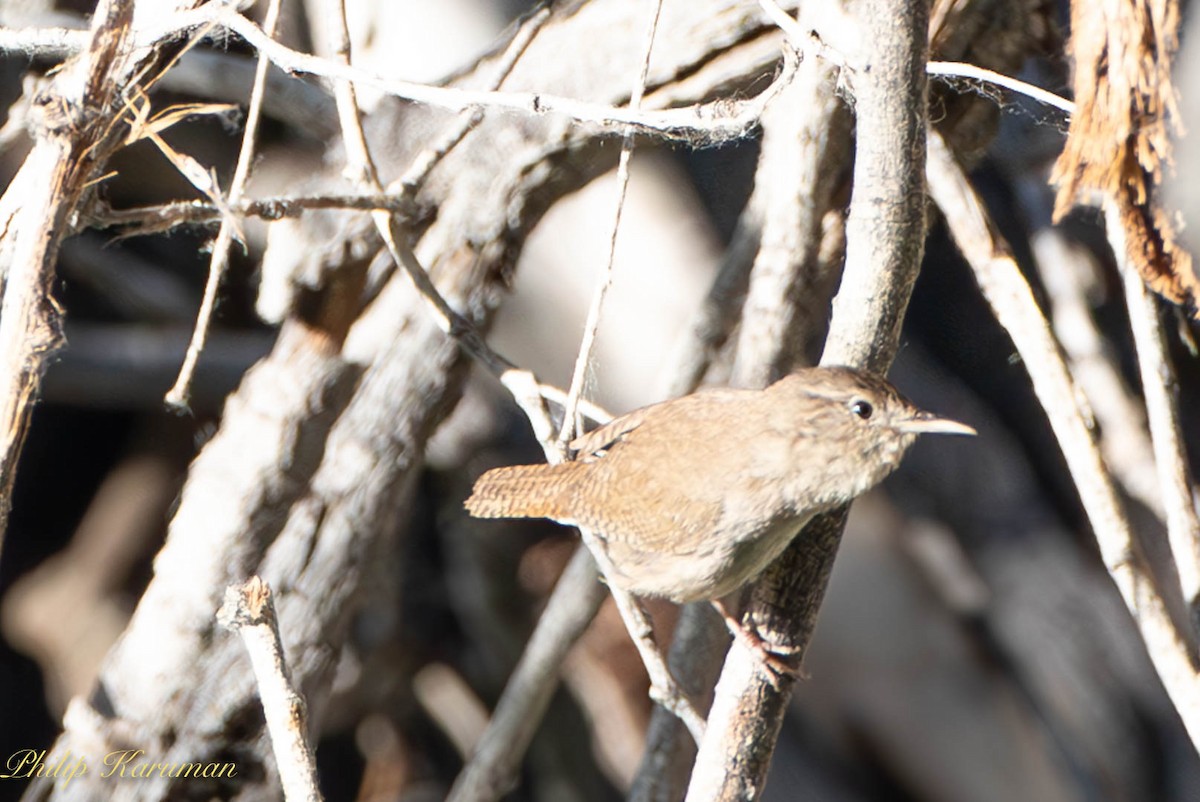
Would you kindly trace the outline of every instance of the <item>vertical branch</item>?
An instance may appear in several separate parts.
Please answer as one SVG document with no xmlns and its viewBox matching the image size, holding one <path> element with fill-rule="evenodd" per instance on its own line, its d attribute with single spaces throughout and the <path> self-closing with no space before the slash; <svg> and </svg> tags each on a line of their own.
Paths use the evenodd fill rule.
<svg viewBox="0 0 1200 802">
<path fill-rule="evenodd" d="M 1111 203 L 1106 206 L 1106 227 L 1125 280 L 1126 299 L 1140 369 L 1158 481 L 1161 488 L 1167 525 L 1168 543 L 1178 575 L 1182 595 L 1190 614 L 1191 638 L 1196 636 L 1196 615 L 1200 599 L 1200 527 L 1192 494 L 1193 482 L 1183 441 L 1176 398 L 1177 382 L 1160 326 L 1156 302 L 1141 277 L 1127 259 L 1123 241 L 1124 233 L 1117 211 Z"/>
<path fill-rule="evenodd" d="M 830 332 L 822 364 L 848 364 L 884 373 L 897 349 L 901 323 L 920 264 L 925 234 L 924 160 L 927 113 L 925 72 L 929 11 L 925 0 L 864 0 L 852 8 L 858 23 L 859 50 L 846 53 L 853 80 L 857 125 L 853 196 L 847 227 L 847 254 L 841 289 L 835 298 Z M 795 678 L 770 676 L 757 655 L 735 640 L 725 664 L 688 793 L 688 802 L 758 798 Z M 755 586 L 749 615 L 765 640 L 801 660 L 812 634 L 844 523 L 844 510 L 814 520 Z"/>
<path fill-rule="evenodd" d="M 684 606 L 672 636 L 668 659 L 669 670 L 683 691 L 698 702 L 702 711 L 711 703 L 714 681 L 719 674 L 730 640 L 728 628 L 708 602 L 696 602 Z M 645 739 L 646 746 L 627 798 L 631 802 L 674 802 L 680 798 L 686 788 L 697 752 L 697 744 L 688 735 L 680 719 L 666 708 L 656 707 L 652 712 Z"/>
<path fill-rule="evenodd" d="M 10 186 L 10 191 L 25 185 L 24 202 L 11 227 L 17 234 L 0 313 L 0 430 L 0 547 L 11 509 L 17 464 L 28 428 L 34 402 L 49 360 L 65 343 L 62 327 L 62 311 L 52 295 L 55 261 L 62 224 L 70 210 L 67 198 L 74 180 L 69 162 L 70 148 L 64 143 L 48 141 L 36 145 Z"/>
<path fill-rule="evenodd" d="M 833 302 L 831 329 L 820 363 L 827 365 L 847 364 L 885 374 L 896 354 L 902 322 L 922 258 L 925 238 L 926 79 L 928 4 L 919 0 L 908 0 L 901 9 L 890 3 L 871 0 L 862 4 L 858 11 L 864 46 L 873 49 L 869 63 L 851 74 L 856 107 L 856 140 L 853 194 L 846 229 L 846 259 L 841 286 Z"/>
<path fill-rule="evenodd" d="M 0 548 L 11 508 L 17 463 L 28 429 L 31 413 L 49 360 L 65 343 L 62 327 L 62 311 L 52 295 L 56 259 L 68 216 L 76 208 L 94 166 L 103 157 L 98 146 L 111 137 L 117 87 L 125 85 L 116 77 L 133 15 L 133 0 L 102 0 L 94 13 L 88 49 L 59 73 L 54 83 L 35 100 L 43 115 L 36 143 L 4 195 L 19 199 L 17 212 L 7 228 L 5 236 L 13 236 L 12 257 L 0 310 Z"/>
<path fill-rule="evenodd" d="M 285 798 L 289 802 L 321 802 L 316 766 L 310 737 L 306 701 L 294 687 L 285 658 L 271 588 L 260 576 L 253 576 L 241 585 L 227 588 L 223 605 L 217 612 L 218 621 L 229 629 L 240 633 L 251 662 Z"/>
<path fill-rule="evenodd" d="M 836 140 L 848 122 L 835 91 L 836 68 L 826 60 L 812 57 L 795 67 L 795 77 L 764 112 L 762 149 L 751 204 L 762 211 L 760 249 L 755 256 L 736 347 L 732 384 L 741 387 L 764 387 L 790 370 L 804 351 L 803 345 L 824 327 L 832 269 L 820 259 L 824 217 L 848 150 Z M 790 51 L 788 61 L 798 57 Z"/>
<path fill-rule="evenodd" d="M 849 116 L 836 93 L 836 67 L 825 59 L 811 58 L 800 62 L 795 50 L 786 52 L 779 81 L 786 86 L 764 111 L 762 142 L 752 195 L 739 223 L 738 243 L 731 245 L 703 312 L 672 379 L 677 393 L 691 392 L 710 361 L 715 341 L 728 335 L 739 298 L 730 291 L 741 260 L 753 261 L 734 357 L 732 385 L 761 388 L 803 359 L 809 345 L 826 323 L 831 284 L 842 261 L 826 258 L 824 219 L 848 155 Z M 728 631 L 708 604 L 686 606 L 671 642 L 671 670 L 697 700 L 710 696 L 729 642 Z M 685 790 L 696 751 L 680 726 L 665 710 L 654 710 L 647 737 L 647 748 L 629 798 L 638 802 L 679 799 Z M 750 242 L 758 252 L 743 253 Z"/>
<path fill-rule="evenodd" d="M 1050 227 L 1036 232 L 1032 241 L 1037 269 L 1048 296 L 1051 325 L 1067 359 L 1069 368 L 1083 392 L 1101 433 L 1099 443 L 1106 465 L 1128 494 L 1142 503 L 1165 524 L 1167 519 L 1144 407 L 1123 377 L 1116 357 L 1093 316 L 1086 297 L 1097 273 L 1093 260 L 1081 247 L 1069 245 L 1061 231 Z"/>
<path fill-rule="evenodd" d="M 556 678 L 568 651 L 590 623 L 605 598 L 605 590 L 599 582 L 595 564 L 586 548 L 579 548 L 568 565 L 546 605 L 546 609 L 469 761 L 456 779 L 447 797 L 448 802 L 478 802 L 498 799 L 512 789 L 521 762 L 557 686 Z"/>
</svg>

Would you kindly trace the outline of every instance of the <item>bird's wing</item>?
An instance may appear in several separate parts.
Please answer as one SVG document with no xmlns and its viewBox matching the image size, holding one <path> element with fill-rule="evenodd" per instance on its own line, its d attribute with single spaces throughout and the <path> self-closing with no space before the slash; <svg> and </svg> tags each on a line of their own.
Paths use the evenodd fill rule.
<svg viewBox="0 0 1200 802">
<path fill-rule="evenodd" d="M 604 541 L 643 553 L 686 554 L 694 552 L 697 539 L 709 536 L 721 517 L 722 507 L 719 502 L 689 499 L 682 495 L 672 494 L 667 498 L 648 503 L 646 499 L 622 493 L 613 493 L 593 504 L 591 499 L 578 504 L 573 514 L 577 523 L 590 528 Z"/>
<path fill-rule="evenodd" d="M 604 451 L 617 443 L 648 420 L 654 420 L 660 431 L 667 428 L 678 429 L 686 436 L 693 425 L 706 423 L 700 416 L 679 415 L 681 410 L 706 409 L 705 403 L 712 400 L 732 402 L 745 400 L 752 393 L 746 390 L 727 388 L 713 388 L 701 390 L 690 396 L 640 408 L 618 417 L 599 427 L 576 438 L 569 446 L 582 458 L 602 456 Z"/>
<path fill-rule="evenodd" d="M 615 418 L 610 422 L 580 436 L 571 442 L 570 447 L 577 452 L 577 458 L 582 459 L 599 456 L 602 451 L 609 447 L 642 424 L 652 407 L 645 407 Z"/>
<path fill-rule="evenodd" d="M 741 444 L 729 425 L 738 426 L 745 411 L 741 405 L 757 400 L 761 395 L 745 390 L 719 388 L 636 410 L 578 438 L 574 443 L 589 481 L 586 493 L 576 492 L 564 500 L 573 520 L 598 532 L 605 540 L 647 553 L 682 554 L 693 553 L 723 520 L 726 497 L 757 470 L 758 457 Z"/>
</svg>

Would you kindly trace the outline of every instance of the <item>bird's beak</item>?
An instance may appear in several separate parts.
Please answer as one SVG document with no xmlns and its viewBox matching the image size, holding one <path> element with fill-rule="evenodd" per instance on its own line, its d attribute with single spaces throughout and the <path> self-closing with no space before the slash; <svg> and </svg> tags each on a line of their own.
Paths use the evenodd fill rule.
<svg viewBox="0 0 1200 802">
<path fill-rule="evenodd" d="M 897 428 L 904 432 L 916 434 L 936 434 L 977 435 L 976 430 L 968 425 L 949 419 L 938 417 L 931 413 L 924 411 L 919 411 L 907 420 L 900 423 Z"/>
</svg>

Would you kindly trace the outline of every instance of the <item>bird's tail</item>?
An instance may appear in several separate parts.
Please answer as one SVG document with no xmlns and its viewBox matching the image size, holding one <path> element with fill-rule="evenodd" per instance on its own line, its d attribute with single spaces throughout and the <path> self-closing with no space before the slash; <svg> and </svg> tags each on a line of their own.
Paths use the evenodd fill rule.
<svg viewBox="0 0 1200 802">
<path fill-rule="evenodd" d="M 488 471 L 477 480 L 471 496 L 465 501 L 465 507 L 473 516 L 483 518 L 561 518 L 565 513 L 562 500 L 567 479 L 579 465 L 573 462 L 554 465 L 545 464 L 502 467 Z"/>
</svg>

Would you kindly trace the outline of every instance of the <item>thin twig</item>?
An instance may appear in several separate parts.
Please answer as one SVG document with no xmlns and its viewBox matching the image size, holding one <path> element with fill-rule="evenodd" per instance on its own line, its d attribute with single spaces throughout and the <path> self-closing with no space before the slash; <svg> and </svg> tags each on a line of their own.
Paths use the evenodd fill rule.
<svg viewBox="0 0 1200 802">
<path fill-rule="evenodd" d="M 347 163 L 345 171 L 355 182 L 381 193 L 383 189 L 362 128 L 360 110 L 358 106 L 356 89 L 353 83 L 339 82 L 334 86 L 335 99 L 344 146 L 347 152 Z M 337 61 L 346 66 L 351 65 L 351 49 L 344 0 L 327 0 L 326 14 L 331 25 L 330 43 Z M 373 212 L 372 216 L 383 236 L 387 236 L 389 227 L 386 221 L 391 216 L 383 212 Z"/>
<path fill-rule="evenodd" d="M 461 757 L 465 759 L 476 749 L 480 737 L 486 728 L 488 717 L 487 708 L 459 672 L 444 663 L 434 662 L 420 669 L 413 677 L 413 695 L 424 711 L 449 739 Z"/>
<path fill-rule="evenodd" d="M 380 235 L 393 259 L 393 264 L 403 266 L 449 326 L 446 331 L 470 331 L 474 328 L 440 299 L 440 295 L 427 280 L 426 272 L 408 246 L 403 224 L 390 210 L 374 209 L 372 216 Z M 443 130 L 435 143 L 418 154 L 404 174 L 387 188 L 387 193 L 412 200 L 433 169 L 482 119 L 483 113 L 479 108 L 462 111 L 455 123 Z M 361 182 L 378 193 L 385 193 L 362 129 L 353 83 L 337 83 L 335 89 L 338 112 L 349 156 L 349 169 L 359 174 Z M 549 6 L 542 6 L 523 19 L 508 46 L 498 61 L 488 84 L 494 90 L 500 87 L 549 17 Z M 476 356 L 498 377 L 502 377 L 516 367 L 490 350 L 481 336 L 469 335 L 465 338 L 479 343 Z M 350 44 L 343 3 L 334 27 L 332 44 L 337 56 L 346 66 L 350 66 Z M 529 379 L 520 379 L 515 386 L 505 382 L 523 408 L 538 418 L 544 417 L 544 411 L 528 404 L 532 397 L 523 392 L 533 380 L 531 374 Z M 536 431 L 544 423 L 540 421 L 533 424 Z"/>
<path fill-rule="evenodd" d="M 520 370 L 507 359 L 490 348 L 471 322 L 454 310 L 438 290 L 408 244 L 406 235 L 395 216 L 385 210 L 371 212 L 376 227 L 395 263 L 404 269 L 420 295 L 432 310 L 440 327 L 503 383 L 529 418 L 536 432 L 549 432 L 553 427 L 540 395 L 532 393 L 539 385 L 530 372 Z M 345 82 L 337 84 L 335 92 L 350 168 L 358 173 L 360 181 L 376 193 L 383 194 L 383 189 L 363 132 L 353 83 Z M 330 0 L 333 4 L 331 14 L 333 26 L 332 41 L 338 56 L 348 64 L 350 59 L 350 42 L 342 0 Z"/>
<path fill-rule="evenodd" d="M 208 276 L 192 339 L 175 383 L 165 396 L 166 403 L 173 408 L 186 409 L 195 369 L 206 342 L 216 304 L 221 282 L 227 269 L 230 247 L 239 230 L 237 220 L 231 216 L 222 215 L 220 227 L 212 249 Z M 227 203 L 235 203 L 241 200 L 253 161 L 258 127 L 261 116 L 269 60 L 260 53 L 258 57 L 245 127 L 234 173 L 230 186 Z M 270 0 L 264 20 L 266 35 L 273 36 L 278 22 L 281 0 Z"/>
<path fill-rule="evenodd" d="M 229 210 L 239 216 L 259 218 L 270 221 L 294 217 L 313 210 L 334 210 L 387 211 L 408 220 L 418 217 L 422 213 L 411 196 L 381 193 L 336 194 L 290 197 L 244 198 L 228 205 Z M 166 232 L 180 225 L 219 222 L 222 218 L 222 212 L 215 204 L 199 200 L 172 202 L 160 205 L 122 209 L 101 208 L 92 210 L 84 218 L 84 226 L 99 228 L 124 228 L 118 235 L 122 238 Z"/>
<path fill-rule="evenodd" d="M 700 139 L 708 144 L 743 138 L 756 124 L 763 108 L 778 88 L 774 83 L 756 97 L 747 100 L 725 99 L 692 106 L 655 111 L 637 111 L 541 93 L 476 90 L 457 87 L 441 87 L 388 78 L 379 74 L 295 51 L 266 36 L 256 24 L 230 8 L 211 3 L 193 13 L 176 15 L 180 24 L 196 24 L 206 21 L 215 22 L 236 34 L 286 72 L 309 74 L 335 81 L 373 87 L 387 94 L 450 111 L 461 111 L 474 108 L 500 109 L 536 115 L 558 112 L 578 121 L 592 123 L 606 128 L 629 125 L 667 138 Z"/>
<path fill-rule="evenodd" d="M 306 704 L 302 696 L 293 688 L 285 660 L 270 586 L 258 576 L 253 576 L 241 586 L 227 588 L 223 605 L 217 613 L 218 621 L 227 628 L 240 633 L 250 659 L 257 685 L 285 799 L 291 802 L 316 802 L 322 799 L 318 786 L 314 751 L 309 741 Z"/>
<path fill-rule="evenodd" d="M 684 605 L 672 636 L 668 659 L 668 665 L 672 675 L 690 695 L 700 703 L 703 712 L 711 702 L 715 678 L 719 675 L 730 641 L 729 630 L 712 605 L 705 601 Z M 663 802 L 680 799 L 684 793 L 697 752 L 697 745 L 685 732 L 678 717 L 660 706 L 652 712 L 645 739 L 645 748 L 627 797 L 630 802 Z"/>
<path fill-rule="evenodd" d="M 592 553 L 609 584 L 618 609 L 650 676 L 652 697 L 680 717 L 698 743 L 704 732 L 703 719 L 672 678 L 664 658 L 654 641 L 649 621 L 636 599 L 613 582 L 614 570 L 600 541 L 592 532 L 580 526 L 579 530 L 584 543 Z M 576 416 L 607 291 L 611 285 L 617 239 L 629 178 L 629 164 L 634 145 L 632 128 L 627 128 L 624 134 L 617 175 L 617 196 L 606 261 L 594 292 L 575 365 L 557 446 L 564 452 L 576 429 Z M 662 8 L 662 0 L 653 0 L 653 10 L 646 34 L 639 73 L 632 89 L 629 107 L 636 112 L 643 98 L 653 44 Z"/>
<path fill-rule="evenodd" d="M 952 77 L 974 80 L 995 85 L 1026 96 L 1038 102 L 1058 109 L 1071 116 L 1075 111 L 1075 103 L 1049 91 L 1012 77 L 978 66 L 963 62 L 930 61 L 927 65 L 927 73 L 932 76 L 945 78 Z"/>
<path fill-rule="evenodd" d="M 926 65 L 926 74 L 941 78 L 964 78 L 994 85 L 1026 96 L 1036 101 L 1056 108 L 1069 115 L 1074 113 L 1075 104 L 1065 98 L 1016 78 L 965 62 L 929 61 Z M 760 5 L 771 21 L 781 28 L 795 47 L 804 51 L 810 50 L 816 36 L 815 32 L 807 30 L 774 0 L 759 0 Z M 840 66 L 846 66 L 843 56 L 830 48 L 822 47 L 818 39 L 817 44 L 821 56 Z"/>
<path fill-rule="evenodd" d="M 428 273 L 408 243 L 406 234 L 396 216 L 381 210 L 371 213 L 377 229 L 394 262 L 403 268 L 443 331 L 452 337 L 506 387 L 528 418 L 540 443 L 551 443 L 553 424 L 539 391 L 541 386 L 531 372 L 521 369 L 490 347 L 472 323 L 453 308 L 433 283 Z M 362 129 L 353 83 L 342 83 L 337 87 L 336 98 L 351 168 L 358 172 L 361 181 L 374 192 L 382 194 L 383 189 Z M 335 6 L 332 13 L 334 27 L 333 38 L 335 50 L 347 61 L 350 57 L 349 37 L 342 0 L 330 0 Z"/>
<path fill-rule="evenodd" d="M 380 209 L 373 214 L 377 229 L 395 263 L 403 268 L 443 331 L 456 340 L 461 347 L 500 380 L 526 415 L 538 439 L 548 451 L 552 452 L 553 424 L 544 403 L 543 386 L 530 371 L 521 369 L 490 347 L 472 323 L 453 308 L 433 283 L 424 267 L 408 244 L 399 220 L 390 212 Z M 338 92 L 339 119 L 343 125 L 348 150 L 363 181 L 380 197 L 384 194 L 363 133 L 352 84 L 342 84 L 352 91 Z M 335 46 L 345 59 L 350 59 L 349 40 L 343 8 L 339 3 L 333 12 Z M 527 41 L 511 52 L 511 58 L 504 59 L 504 67 L 494 78 L 499 85 L 515 64 L 518 54 L 528 46 Z M 611 418 L 607 413 L 593 405 L 589 409 L 597 422 Z M 546 20 L 537 15 L 530 17 L 530 26 L 538 30 Z"/>
<path fill-rule="evenodd" d="M 633 595 L 616 586 L 609 580 L 609 588 L 627 629 L 641 657 L 651 682 L 650 694 L 653 699 L 678 717 L 688 729 L 695 741 L 699 743 L 703 737 L 705 729 L 705 720 L 671 675 L 665 659 L 657 647 L 648 617 Z M 608 557 L 603 545 L 592 531 L 579 527 L 581 537 L 599 566 L 603 576 L 608 578 L 617 574 Z"/>
<path fill-rule="evenodd" d="M 7 57 L 16 56 L 61 60 L 68 58 L 83 49 L 88 41 L 88 32 L 84 30 L 76 30 L 64 28 L 23 28 L 17 29 L 0 26 L 0 54 Z"/>
<path fill-rule="evenodd" d="M 629 182 L 629 166 L 634 146 L 633 129 L 626 126 L 623 136 L 617 171 L 617 193 L 606 258 L 596 285 L 588 312 L 568 392 L 567 402 L 559 440 L 560 447 L 564 448 L 574 437 L 577 427 L 576 417 L 579 400 L 582 396 L 605 298 L 612 282 L 617 240 Z M 639 72 L 631 91 L 629 109 L 635 112 L 639 109 L 644 95 L 651 54 L 661 12 L 662 0 L 653 0 L 653 10 L 646 34 Z"/>
<path fill-rule="evenodd" d="M 941 136 L 931 129 L 929 135 L 929 192 L 945 216 L 953 238 L 974 271 L 978 283 L 1000 324 L 1007 330 L 1029 372 L 1035 390 L 1051 424 L 1093 528 L 1104 563 L 1141 632 L 1151 658 L 1195 745 L 1200 746 L 1200 683 L 1187 645 L 1173 626 L 1164 603 L 1137 557 L 1130 527 L 1077 402 L 1076 390 L 1048 325 L 1006 244 L 998 238 L 983 206 Z"/>
<path fill-rule="evenodd" d="M 513 787 L 519 766 L 557 686 L 557 678 L 566 654 L 593 619 L 605 597 L 594 560 L 585 548 L 580 546 L 561 576 L 531 637 L 498 702 L 487 727 L 447 796 L 447 802 L 480 802 L 498 799 Z"/>
<path fill-rule="evenodd" d="M 1190 613 L 1191 637 L 1195 638 L 1196 616 L 1200 599 L 1200 527 L 1192 494 L 1193 482 L 1183 441 L 1178 409 L 1176 375 L 1163 338 L 1156 299 L 1146 288 L 1144 281 L 1127 260 L 1123 228 L 1115 204 L 1105 204 L 1106 230 L 1124 279 L 1127 306 L 1139 364 L 1158 478 L 1167 520 L 1168 543 L 1178 575 L 1181 591 Z"/>
</svg>

